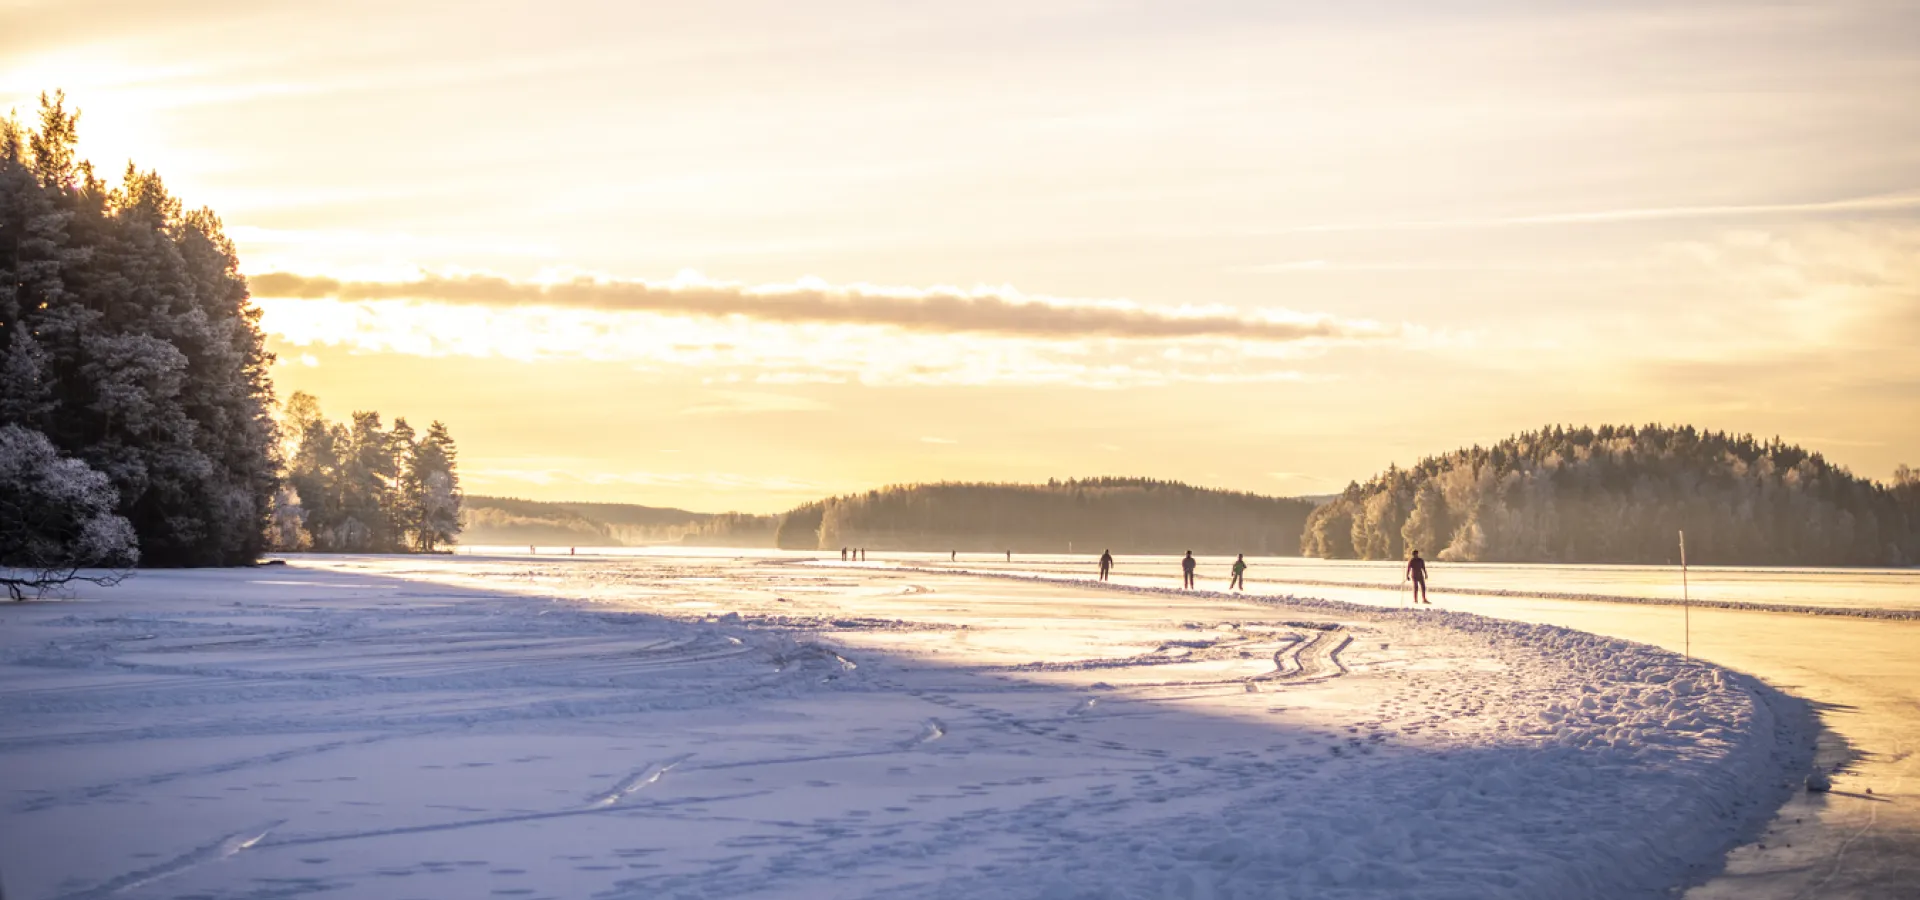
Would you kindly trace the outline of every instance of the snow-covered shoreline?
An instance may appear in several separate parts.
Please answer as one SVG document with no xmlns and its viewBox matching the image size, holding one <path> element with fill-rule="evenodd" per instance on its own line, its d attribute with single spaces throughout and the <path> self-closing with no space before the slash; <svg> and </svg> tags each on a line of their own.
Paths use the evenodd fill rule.
<svg viewBox="0 0 1920 900">
<path fill-rule="evenodd" d="M 1752 679 L 1629 642 L 1463 614 L 1402 612 L 1330 602 L 1167 592 L 888 569 L 853 570 L 729 560 L 552 560 L 347 558 L 227 574 L 156 573 L 83 603 L 8 610 L 0 639 L 0 766 L 14 775 L 0 799 L 0 864 L 11 897 L 253 896 L 264 890 L 403 896 L 1581 897 L 1657 896 L 1702 878 L 1779 803 L 1803 738 L 1792 705 Z"/>
</svg>

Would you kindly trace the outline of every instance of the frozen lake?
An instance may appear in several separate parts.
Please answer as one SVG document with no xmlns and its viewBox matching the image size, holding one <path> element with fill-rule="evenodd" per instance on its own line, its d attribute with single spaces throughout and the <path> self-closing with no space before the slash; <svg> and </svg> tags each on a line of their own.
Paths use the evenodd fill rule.
<svg viewBox="0 0 1920 900">
<path fill-rule="evenodd" d="M 314 557 L 260 570 L 145 572 L 116 589 L 86 589 L 78 601 L 0 607 L 0 868 L 9 898 L 41 898 L 522 897 L 1497 898 L 1658 896 L 1706 878 L 1768 819 L 1806 742 L 1787 701 L 1749 679 L 1665 652 L 1577 632 L 1452 614 L 1029 581 L 834 563 L 728 552 L 588 556 Z"/>
</svg>

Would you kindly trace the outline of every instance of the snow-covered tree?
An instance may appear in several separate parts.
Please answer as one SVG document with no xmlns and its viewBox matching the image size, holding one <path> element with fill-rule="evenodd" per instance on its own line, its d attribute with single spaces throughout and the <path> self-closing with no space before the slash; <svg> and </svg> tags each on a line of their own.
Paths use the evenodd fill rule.
<svg viewBox="0 0 1920 900">
<path fill-rule="evenodd" d="M 59 451 L 107 477 L 117 495 L 114 508 L 139 534 L 142 562 L 149 565 L 225 565 L 252 561 L 261 550 L 278 477 L 267 354 L 233 249 L 211 211 L 185 211 L 156 174 L 129 167 L 119 187 L 109 189 L 76 154 L 79 116 L 57 95 L 43 96 L 38 122 L 29 130 L 10 119 L 0 123 L 0 422 L 39 431 Z"/>
<path fill-rule="evenodd" d="M 446 425 L 435 421 L 420 438 L 404 419 L 395 419 L 391 429 L 383 428 L 379 412 L 354 412 L 351 427 L 326 420 L 313 396 L 298 391 L 289 399 L 283 419 L 285 430 L 295 436 L 288 455 L 288 481 L 297 494 L 299 510 L 312 549 L 329 552 L 431 552 L 455 540 L 460 530 L 460 496 L 456 447 Z"/>
<path fill-rule="evenodd" d="M 411 515 L 409 525 L 415 550 L 432 553 L 439 547 L 453 542 L 461 531 L 460 510 L 462 497 L 457 470 L 457 450 L 449 431 L 443 423 L 434 421 L 421 441 L 406 448 L 410 451 L 405 465 L 407 490 L 415 492 L 408 506 Z"/>
<path fill-rule="evenodd" d="M 118 582 L 139 559 L 134 533 L 128 521 L 112 512 L 117 496 L 107 477 L 75 459 L 62 457 L 44 435 L 16 424 L 0 425 L 0 582 L 15 601 L 77 579 L 104 584 Z"/>
<path fill-rule="evenodd" d="M 283 486 L 276 494 L 268 528 L 268 544 L 270 549 L 278 551 L 305 551 L 313 548 L 312 537 L 306 526 L 307 513 L 301 504 L 299 496 L 293 486 Z"/>
</svg>

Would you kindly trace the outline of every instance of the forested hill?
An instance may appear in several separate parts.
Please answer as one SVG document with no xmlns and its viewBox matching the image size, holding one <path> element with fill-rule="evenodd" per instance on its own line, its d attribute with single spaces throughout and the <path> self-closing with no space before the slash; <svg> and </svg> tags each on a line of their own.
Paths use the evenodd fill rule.
<svg viewBox="0 0 1920 900">
<path fill-rule="evenodd" d="M 1131 478 L 1098 478 L 1030 484 L 944 483 L 897 486 L 808 503 L 781 516 L 774 540 L 780 548 L 833 550 L 844 546 L 874 549 L 1048 552 L 1112 550 L 1117 553 L 1176 552 L 1274 554 L 1292 555 L 1298 551 L 1300 533 L 1313 504 L 1304 501 L 1197 487 L 1176 482 Z"/>
<path fill-rule="evenodd" d="M 618 546 L 677 541 L 715 516 L 678 509 L 623 504 L 551 502 L 471 495 L 466 496 L 463 511 L 464 540 L 471 544 L 525 544 L 579 546 Z M 764 543 L 771 546 L 770 535 Z"/>
<path fill-rule="evenodd" d="M 1303 555 L 1331 558 L 1401 559 L 1413 548 L 1442 559 L 1472 561 L 1660 563 L 1677 559 L 1677 531 L 1685 530 L 1689 563 L 1769 565 L 1900 565 L 1920 560 L 1920 493 L 1904 466 L 1891 487 L 1861 479 L 1800 446 L 1692 428 L 1651 425 L 1642 427 L 1548 428 L 1422 460 L 1410 469 L 1394 468 L 1346 491 L 1311 515 L 1302 538 Z"/>
</svg>

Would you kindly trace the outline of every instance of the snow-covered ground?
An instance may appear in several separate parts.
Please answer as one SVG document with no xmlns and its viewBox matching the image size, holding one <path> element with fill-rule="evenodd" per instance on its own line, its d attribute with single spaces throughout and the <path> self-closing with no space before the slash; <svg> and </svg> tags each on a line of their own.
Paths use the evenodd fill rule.
<svg viewBox="0 0 1920 900">
<path fill-rule="evenodd" d="M 1756 834 L 1803 766 L 1793 704 L 1748 678 L 1651 648 L 1550 626 L 1310 601 L 1250 600 L 711 555 L 553 558 L 318 558 L 249 571 L 151 572 L 73 602 L 0 606 L 0 875 L 10 898 L 513 897 L 1659 897 L 1717 871 L 1727 849 Z"/>
<path fill-rule="evenodd" d="M 1563 626 L 1682 651 L 1754 676 L 1812 703 L 1819 717 L 1817 766 L 1833 776 L 1831 793 L 1796 793 L 1757 839 L 1733 851 L 1722 876 L 1688 893 L 1689 900 L 1914 900 L 1920 880 L 1920 623 L 1911 614 L 1920 607 L 1920 570 L 1717 569 L 1693 580 L 1693 597 L 1714 605 L 1682 610 L 1676 569 L 1442 564 L 1435 571 L 1439 609 Z M 1250 594 L 1279 597 L 1295 592 L 1394 609 L 1407 604 L 1394 564 L 1288 560 L 1257 563 L 1249 580 Z M 1082 584 L 1095 576 L 1091 558 L 1017 557 L 1013 560 L 962 557 L 957 566 L 1011 578 Z M 1116 580 L 1124 587 L 1171 592 L 1177 587 L 1177 559 L 1128 557 Z M 870 564 L 955 569 L 944 556 L 901 554 Z M 1569 601 L 1527 586 L 1561 587 L 1581 580 L 1597 591 Z M 1201 564 L 1202 590 L 1220 587 L 1222 560 Z M 1782 610 L 1849 613 L 1807 615 Z M 1640 602 L 1607 602 L 1608 595 Z"/>
</svg>

